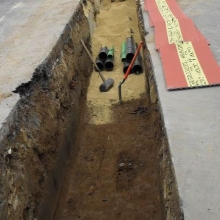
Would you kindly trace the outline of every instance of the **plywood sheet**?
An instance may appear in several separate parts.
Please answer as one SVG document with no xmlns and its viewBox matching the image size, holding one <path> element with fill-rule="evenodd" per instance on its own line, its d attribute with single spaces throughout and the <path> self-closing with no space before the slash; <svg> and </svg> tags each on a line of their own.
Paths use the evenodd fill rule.
<svg viewBox="0 0 220 220">
<path fill-rule="evenodd" d="M 153 24 L 157 23 L 155 22 L 160 22 L 163 20 L 167 20 L 162 16 L 164 15 L 172 19 L 172 17 L 176 18 L 177 19 L 184 19 L 188 17 L 182 12 L 182 11 L 174 0 L 164 1 L 159 1 L 157 5 L 156 0 L 146 0 L 145 3 L 145 8 L 147 8 L 149 14 L 150 14 Z"/>
<path fill-rule="evenodd" d="M 160 22 L 156 23 L 155 28 L 155 37 L 156 49 L 159 49 L 161 46 L 173 43 L 176 43 L 184 41 L 192 41 L 201 40 L 201 37 L 200 36 L 192 20 L 188 19 L 185 19 L 181 20 L 177 20 L 179 21 L 175 24 L 168 27 L 167 26 L 165 22 L 165 21 Z M 204 36 L 202 39 L 205 39 Z"/>
<path fill-rule="evenodd" d="M 186 42 L 178 44 L 173 44 L 162 46 L 160 49 L 161 58 L 163 66 L 165 79 L 168 90 L 182 89 L 187 88 L 192 88 L 210 86 L 216 85 L 220 85 L 220 68 L 208 46 L 206 41 L 196 41 L 194 42 Z"/>
</svg>

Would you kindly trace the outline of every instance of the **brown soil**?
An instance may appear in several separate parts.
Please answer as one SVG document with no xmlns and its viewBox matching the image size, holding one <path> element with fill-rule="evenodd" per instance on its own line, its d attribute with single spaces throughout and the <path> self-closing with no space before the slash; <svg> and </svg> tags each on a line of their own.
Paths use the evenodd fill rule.
<svg viewBox="0 0 220 220">
<path fill-rule="evenodd" d="M 53 49 L 49 54 L 35 70 L 31 81 L 22 84 L 16 88 L 14 92 L 19 93 L 20 99 L 9 115 L 1 130 L 0 147 L 0 169 L 1 173 L 0 184 L 0 220 L 31 220 L 35 219 L 48 220 L 52 218 L 60 193 L 62 180 L 67 158 L 74 150 L 73 141 L 77 135 L 77 130 L 79 123 L 79 118 L 82 113 L 81 108 L 85 101 L 88 84 L 88 79 L 91 74 L 92 66 L 91 62 L 82 63 L 80 59 L 86 59 L 87 55 L 84 49 L 79 46 L 79 39 L 83 38 L 88 47 L 90 42 L 89 28 L 87 19 L 83 14 L 83 9 L 80 3 L 74 14 Z M 0 94 L 0 101 L 6 97 L 10 96 L 10 94 Z"/>
<path fill-rule="evenodd" d="M 69 163 L 68 174 L 70 178 L 69 185 L 65 185 L 60 200 L 58 211 L 54 219 L 65 220 L 75 219 L 94 220 L 100 219 L 141 220 L 151 219 L 152 220 L 164 220 L 162 198 L 160 189 L 158 163 L 158 150 L 161 143 L 161 127 L 159 114 L 156 106 L 147 107 L 145 98 L 124 103 L 122 106 L 116 105 L 111 108 L 114 113 L 114 122 L 110 124 L 98 125 L 88 124 L 87 118 L 83 127 L 83 133 L 80 140 L 80 149 L 75 163 Z"/>
</svg>

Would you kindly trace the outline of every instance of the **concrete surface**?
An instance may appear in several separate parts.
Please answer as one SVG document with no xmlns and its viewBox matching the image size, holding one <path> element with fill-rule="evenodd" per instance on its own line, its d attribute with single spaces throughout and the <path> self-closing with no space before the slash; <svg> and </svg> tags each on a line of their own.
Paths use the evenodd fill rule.
<svg viewBox="0 0 220 220">
<path fill-rule="evenodd" d="M 176 175 L 179 192 L 182 202 L 185 220 L 215 220 L 220 219 L 220 196 L 219 192 L 220 172 L 220 92 L 220 87 L 215 87 L 177 91 L 167 91 L 163 74 L 162 65 L 158 54 L 155 49 L 154 36 L 154 30 L 149 25 L 147 12 L 144 12 L 142 1 L 142 8 L 144 16 L 145 27 L 149 34 L 146 38 L 151 57 L 153 67 L 161 106 L 173 162 Z M 208 1 L 204 0 L 180 0 L 179 3 L 182 9 L 194 22 L 211 44 L 211 50 L 220 64 L 220 25 L 219 21 L 220 17 L 220 2 L 217 0 L 212 0 Z"/>
<path fill-rule="evenodd" d="M 36 67 L 41 64 L 51 51 L 62 33 L 65 26 L 73 14 L 75 9 L 79 2 L 79 0 L 19 0 L 0 0 L 0 81 L 0 139 L 1 141 L 2 124 L 8 122 L 7 119 L 10 113 L 16 106 L 16 104 L 19 99 L 19 95 L 12 93 L 16 88 L 18 86 L 31 80 L 32 75 Z"/>
<path fill-rule="evenodd" d="M 150 52 L 160 99 L 163 114 L 179 190 L 180 196 L 183 203 L 183 209 L 186 220 L 216 220 L 220 218 L 220 196 L 219 192 L 220 172 L 220 113 L 219 109 L 220 105 L 220 87 L 214 87 L 199 89 L 176 91 L 167 91 L 166 89 L 161 62 L 158 54 L 155 50 L 154 37 L 154 30 L 149 26 L 147 13 L 144 11 L 145 23 L 145 29 L 151 33 L 146 38 Z M 62 32 L 66 24 L 72 15 L 79 1 L 77 0 L 25 0 L 21 1 L 13 0 L 0 0 L 0 110 L 0 131 L 2 125 L 16 106 L 19 96 L 11 92 L 20 84 L 30 81 L 35 68 L 43 62 L 53 48 Z M 220 64 L 220 23 L 218 22 L 220 18 L 220 2 L 217 0 L 211 0 L 207 1 L 203 0 L 179 0 L 180 5 L 187 15 L 194 20 L 195 23 L 211 44 L 211 48 L 217 60 Z"/>
</svg>

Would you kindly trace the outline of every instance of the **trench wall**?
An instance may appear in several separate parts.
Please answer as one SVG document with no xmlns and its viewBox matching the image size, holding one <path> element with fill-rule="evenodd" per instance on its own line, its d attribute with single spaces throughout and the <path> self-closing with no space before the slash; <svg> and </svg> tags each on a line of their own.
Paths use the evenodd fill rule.
<svg viewBox="0 0 220 220">
<path fill-rule="evenodd" d="M 37 67 L 30 82 L 21 85 L 13 92 L 20 93 L 20 99 L 8 118 L 8 123 L 4 125 L 1 132 L 0 147 L 0 219 L 18 220 L 51 219 L 53 214 L 60 190 L 62 182 L 65 164 L 71 154 L 77 151 L 76 144 L 77 129 L 79 124 L 80 115 L 83 110 L 83 104 L 86 98 L 86 92 L 90 75 L 92 71 L 92 64 L 88 58 L 88 56 L 80 43 L 80 39 L 83 38 L 86 44 L 90 49 L 90 30 L 88 21 L 84 14 L 82 5 L 80 2 L 72 17 L 68 23 L 53 49 L 41 65 Z"/>
<path fill-rule="evenodd" d="M 163 131 L 162 140 L 162 144 L 159 148 L 158 156 L 160 163 L 158 164 L 160 172 L 160 180 L 162 193 L 163 197 L 163 201 L 165 209 L 166 220 L 183 220 L 184 216 L 182 206 L 181 199 L 179 196 L 178 188 L 175 175 L 175 172 L 172 161 L 166 131 L 164 124 L 163 114 L 161 110 L 161 104 L 159 98 L 158 100 L 158 95 L 157 86 L 154 75 L 154 71 L 152 67 L 150 55 L 147 44 L 145 40 L 145 36 L 149 33 L 145 30 L 142 8 L 140 1 L 138 1 L 137 6 L 139 21 L 139 27 L 144 45 L 144 56 L 145 70 L 148 87 L 147 85 L 147 93 L 149 96 L 149 100 L 153 103 L 157 103 L 160 112 L 162 124 L 161 128 Z"/>
</svg>

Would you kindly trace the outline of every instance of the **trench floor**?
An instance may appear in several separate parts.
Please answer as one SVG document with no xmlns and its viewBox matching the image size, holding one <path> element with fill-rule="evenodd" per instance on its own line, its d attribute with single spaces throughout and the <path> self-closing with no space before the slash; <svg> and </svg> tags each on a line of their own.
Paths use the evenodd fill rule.
<svg viewBox="0 0 220 220">
<path fill-rule="evenodd" d="M 114 114 L 114 119 L 113 123 L 102 125 L 97 125 L 89 124 L 85 121 L 79 144 L 80 148 L 76 160 L 69 164 L 68 171 L 68 177 L 63 189 L 60 199 L 58 209 L 54 219 L 65 220 L 75 219 L 94 220 L 100 219 L 103 220 L 114 220 L 118 219 L 123 220 L 161 220 L 165 219 L 163 215 L 163 206 L 161 196 L 158 165 L 158 147 L 161 143 L 161 128 L 160 119 L 157 106 L 146 106 L 146 99 L 141 99 L 125 102 L 122 106 L 116 105 L 112 107 Z M 87 112 L 88 116 L 91 113 Z"/>
</svg>

